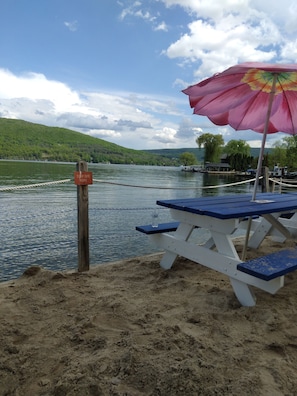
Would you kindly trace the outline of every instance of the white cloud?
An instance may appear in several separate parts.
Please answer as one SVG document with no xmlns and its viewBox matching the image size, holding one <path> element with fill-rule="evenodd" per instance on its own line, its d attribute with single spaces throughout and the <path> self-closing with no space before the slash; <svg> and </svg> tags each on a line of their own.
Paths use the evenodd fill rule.
<svg viewBox="0 0 297 396">
<path fill-rule="evenodd" d="M 165 113 L 168 117 L 177 115 L 178 111 L 174 99 L 166 97 L 153 97 L 146 95 L 128 92 L 78 92 L 70 88 L 64 83 L 47 79 L 44 75 L 33 73 L 27 73 L 18 76 L 7 70 L 0 69 L 0 116 L 8 118 L 16 118 L 52 126 L 60 126 L 105 139 L 120 145 L 127 147 L 142 149 L 148 147 L 153 148 L 159 145 L 159 141 L 166 139 L 165 134 L 169 134 L 166 144 L 171 143 L 172 147 L 178 147 L 182 142 L 173 138 L 175 129 L 173 122 L 163 118 Z"/>
<path fill-rule="evenodd" d="M 268 62 L 273 60 L 276 55 L 276 50 L 275 45 L 281 41 L 281 35 L 272 22 L 253 19 L 253 23 L 249 21 L 242 22 L 241 17 L 230 15 L 215 24 L 202 19 L 196 20 L 188 25 L 189 31 L 183 35 L 175 42 L 170 45 L 164 53 L 171 59 L 178 58 L 183 59 L 184 64 L 190 62 L 194 64 L 198 62 L 199 66 L 195 73 L 195 77 L 206 77 L 220 71 L 236 63 L 247 61 L 261 61 Z"/>
<path fill-rule="evenodd" d="M 168 31 L 168 27 L 166 23 L 164 21 L 160 23 L 154 27 L 154 30 L 157 31 Z"/>
<path fill-rule="evenodd" d="M 149 21 L 153 21 L 157 18 L 154 16 L 147 10 L 142 9 L 143 6 L 141 2 L 137 1 L 136 1 L 128 7 L 124 8 L 121 13 L 120 15 L 120 19 L 123 20 L 129 16 L 138 18 Z"/>
<path fill-rule="evenodd" d="M 195 80 L 207 77 L 235 64 L 248 61 L 274 62 L 278 61 L 293 63 L 297 60 L 296 41 L 294 36 L 288 38 L 288 33 L 297 31 L 297 6 L 294 0 L 285 0 L 276 4 L 266 0 L 261 1 L 255 0 L 158 0 L 168 7 L 179 6 L 188 12 L 192 19 L 188 24 L 187 28 L 176 41 L 172 42 L 163 52 L 168 58 L 180 60 L 180 66 L 195 66 L 193 76 Z"/>
<path fill-rule="evenodd" d="M 291 62 L 296 63 L 297 61 L 297 40 L 294 40 L 286 43 L 282 46 L 280 54 L 286 63 L 290 63 Z"/>
<path fill-rule="evenodd" d="M 272 20 L 282 29 L 289 34 L 293 34 L 297 29 L 297 5 L 295 0 L 290 0 L 276 1 L 272 4 L 271 0 L 261 0 L 263 1 L 255 0 L 250 0 L 249 4 L 251 8 L 256 9 L 268 16 Z"/>
<path fill-rule="evenodd" d="M 102 129 L 99 131 L 95 129 L 96 130 L 91 130 L 93 129 L 89 130 L 87 134 L 94 137 L 106 140 L 106 139 L 115 138 L 120 138 L 122 134 L 113 130 L 108 130 Z"/>
<path fill-rule="evenodd" d="M 50 101 L 57 109 L 66 111 L 76 104 L 81 102 L 80 101 L 79 95 L 64 84 L 60 82 L 52 80 L 48 80 L 43 74 L 33 73 L 27 73 L 17 76 L 7 70 L 0 69 L 0 99 L 6 99 L 25 98 L 33 101 L 46 100 Z"/>
<path fill-rule="evenodd" d="M 152 138 L 158 142 L 165 144 L 174 144 L 174 143 L 176 140 L 176 130 L 172 128 L 164 127 L 164 128 L 156 133 L 155 134 Z"/>
<path fill-rule="evenodd" d="M 75 19 L 75 21 L 69 21 L 71 22 L 65 21 L 64 24 L 71 32 L 73 32 L 77 31 L 78 27 L 78 23 Z"/>
</svg>

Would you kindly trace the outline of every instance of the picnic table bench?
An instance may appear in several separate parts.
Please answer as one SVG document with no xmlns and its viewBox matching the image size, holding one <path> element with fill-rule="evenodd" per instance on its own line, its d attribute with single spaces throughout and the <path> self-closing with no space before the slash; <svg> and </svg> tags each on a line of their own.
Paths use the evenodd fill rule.
<svg viewBox="0 0 297 396">
<path fill-rule="evenodd" d="M 293 249 L 288 249 L 279 251 L 244 262 L 237 265 L 238 270 L 251 275 L 267 281 L 271 280 L 278 277 L 283 276 L 297 269 L 297 249 L 295 248 Z"/>
<path fill-rule="evenodd" d="M 167 223 L 161 223 L 157 225 L 159 226 L 148 225 L 140 226 L 136 226 L 136 230 L 146 234 L 149 235 L 165 232 L 171 232 L 176 231 L 177 227 L 178 229 L 179 222 L 171 222 Z"/>
</svg>

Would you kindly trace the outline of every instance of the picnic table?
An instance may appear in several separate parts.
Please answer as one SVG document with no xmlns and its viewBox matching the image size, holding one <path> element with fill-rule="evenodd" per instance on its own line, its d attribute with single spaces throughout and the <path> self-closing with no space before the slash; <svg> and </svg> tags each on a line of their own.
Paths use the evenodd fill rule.
<svg viewBox="0 0 297 396">
<path fill-rule="evenodd" d="M 261 193 L 253 202 L 251 194 L 244 194 L 163 200 L 158 200 L 156 204 L 170 209 L 171 216 L 174 222 L 161 224 L 157 227 L 152 227 L 151 225 L 137 226 L 137 230 L 149 235 L 155 244 L 165 251 L 160 263 L 164 269 L 170 269 L 178 256 L 182 256 L 202 265 L 220 272 L 229 277 L 235 294 L 242 306 L 255 306 L 256 298 L 251 286 L 264 290 L 272 294 L 276 293 L 284 284 L 284 274 L 297 269 L 297 250 L 289 249 L 254 260 L 246 261 L 241 260 L 234 246 L 234 234 L 236 230 L 245 228 L 249 218 L 251 222 L 251 235 L 247 245 L 253 248 L 258 248 L 266 236 L 270 235 L 280 241 L 297 236 L 297 194 L 293 193 L 284 194 L 270 193 Z M 188 240 L 196 227 L 201 228 L 209 231 L 210 237 L 204 244 L 200 245 Z"/>
</svg>

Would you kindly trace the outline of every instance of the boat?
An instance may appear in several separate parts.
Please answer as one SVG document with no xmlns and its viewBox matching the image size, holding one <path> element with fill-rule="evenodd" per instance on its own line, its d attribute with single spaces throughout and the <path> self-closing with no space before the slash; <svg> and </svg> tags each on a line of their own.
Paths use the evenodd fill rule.
<svg viewBox="0 0 297 396">
<path fill-rule="evenodd" d="M 277 165 L 275 165 L 272 171 L 269 172 L 269 176 L 277 178 L 280 177 L 287 177 L 288 173 L 288 171 L 287 166 L 281 167 Z"/>
</svg>

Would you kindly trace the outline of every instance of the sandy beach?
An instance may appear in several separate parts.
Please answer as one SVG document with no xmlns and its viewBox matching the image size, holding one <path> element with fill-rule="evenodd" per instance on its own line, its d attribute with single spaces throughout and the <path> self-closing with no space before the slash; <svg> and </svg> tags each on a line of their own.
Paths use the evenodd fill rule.
<svg viewBox="0 0 297 396">
<path fill-rule="evenodd" d="M 233 292 L 228 279 L 223 275 L 184 259 L 179 259 L 171 270 L 165 271 L 159 267 L 160 253 L 92 267 L 87 273 L 65 272 L 52 272 L 39 267 L 29 267 L 19 279 L 0 284 L 0 343 L 0 395 L 48 395 L 115 395 L 119 396 L 154 395 L 170 396 L 179 395 L 267 395 L 272 396 L 297 395 L 297 272 L 287 275 L 285 279 L 285 286 L 274 296 L 256 289 L 257 306 L 250 308 L 240 306 Z M 248 252 L 248 258 L 286 247 L 268 240 L 258 251 Z"/>
</svg>

